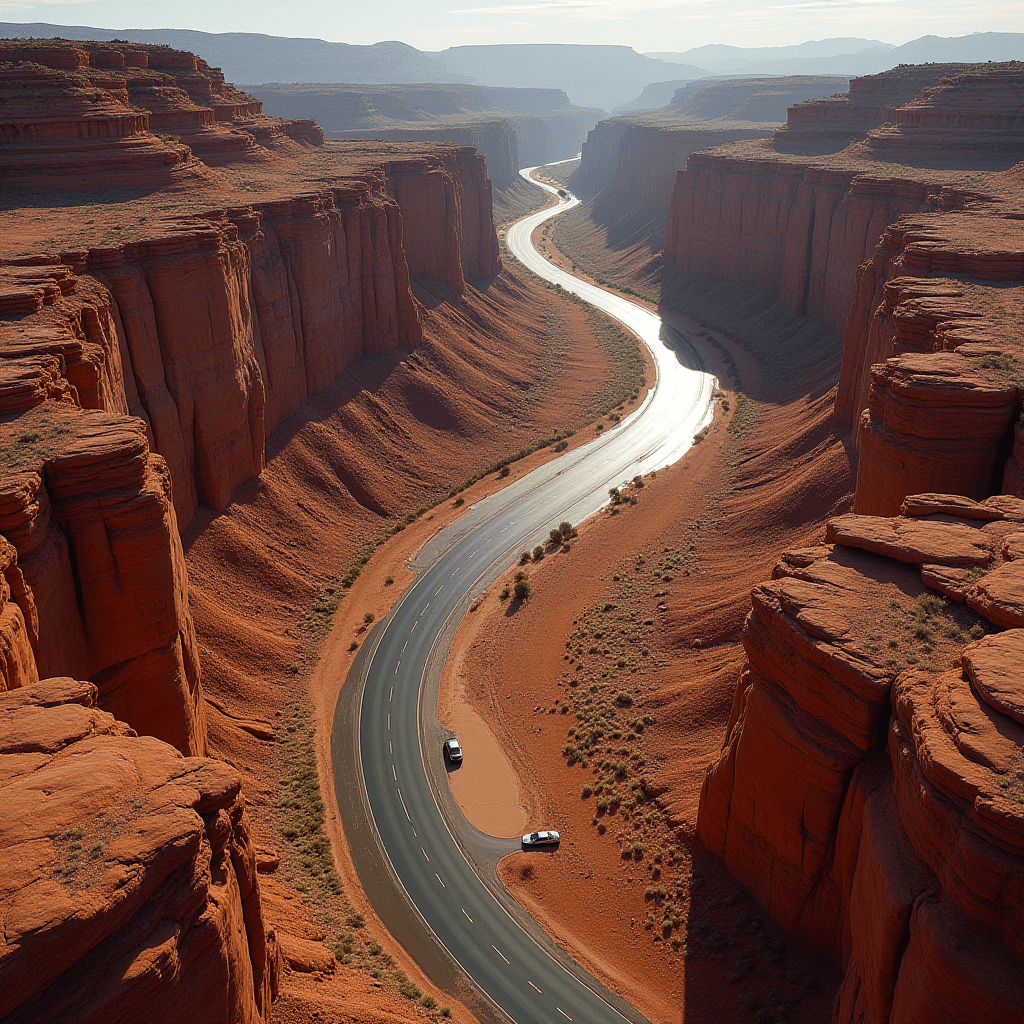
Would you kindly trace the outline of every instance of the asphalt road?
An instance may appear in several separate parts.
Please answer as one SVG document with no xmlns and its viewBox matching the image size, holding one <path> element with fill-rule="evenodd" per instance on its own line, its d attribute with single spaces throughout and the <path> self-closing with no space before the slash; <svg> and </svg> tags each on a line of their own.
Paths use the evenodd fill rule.
<svg viewBox="0 0 1024 1024">
<path fill-rule="evenodd" d="M 358 748 L 359 789 L 372 831 L 389 872 L 431 933 L 503 1019 L 526 1024 L 645 1022 L 637 1011 L 605 989 L 554 945 L 499 884 L 494 869 L 500 857 L 520 847 L 518 842 L 486 836 L 471 826 L 456 808 L 448 790 L 435 711 L 437 681 L 451 637 L 472 596 L 502 573 L 524 549 L 532 549 L 563 519 L 578 523 L 605 505 L 609 487 L 678 460 L 710 417 L 714 378 L 704 371 L 701 352 L 649 311 L 552 267 L 528 241 L 535 226 L 577 203 L 574 198 L 524 219 L 508 230 L 508 248 L 535 273 L 577 293 L 634 330 L 653 351 L 659 379 L 642 406 L 619 425 L 470 507 L 465 516 L 435 537 L 418 557 L 419 577 L 366 644 L 348 683 L 362 699 L 351 715 Z M 341 700 L 335 730 L 335 779 L 340 802 L 346 792 L 351 816 L 351 779 L 344 769 Z"/>
</svg>

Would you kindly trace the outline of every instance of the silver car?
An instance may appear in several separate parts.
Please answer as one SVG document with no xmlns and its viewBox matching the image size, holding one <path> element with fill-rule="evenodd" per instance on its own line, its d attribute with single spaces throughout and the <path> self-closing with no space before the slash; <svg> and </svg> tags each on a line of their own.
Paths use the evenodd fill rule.
<svg viewBox="0 0 1024 1024">
<path fill-rule="evenodd" d="M 444 741 L 443 748 L 443 752 L 446 760 L 453 764 L 461 763 L 463 759 L 463 754 L 461 748 L 457 739 L 453 737 Z"/>
<path fill-rule="evenodd" d="M 523 846 L 530 846 L 553 845 L 560 843 L 560 834 L 556 831 L 550 830 L 536 831 L 521 837 Z"/>
</svg>

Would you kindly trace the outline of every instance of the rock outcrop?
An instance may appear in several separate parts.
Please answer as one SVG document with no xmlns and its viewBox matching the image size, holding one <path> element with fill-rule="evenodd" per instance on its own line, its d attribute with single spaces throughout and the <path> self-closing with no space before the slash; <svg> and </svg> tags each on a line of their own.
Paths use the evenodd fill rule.
<svg viewBox="0 0 1024 1024">
<path fill-rule="evenodd" d="M 927 494 L 908 498 L 901 518 L 849 515 L 830 521 L 826 546 L 785 553 L 770 582 L 755 588 L 742 640 L 747 659 L 739 680 L 720 760 L 707 771 L 697 825 L 702 839 L 785 928 L 836 958 L 846 972 L 833 1012 L 833 1022 L 1016 1021 L 1024 1014 L 1024 947 L 1020 940 L 1024 875 L 1024 634 L 1024 584 L 1019 561 L 1006 558 L 1024 524 L 1024 502 L 1003 496 L 979 503 L 962 496 Z"/>
<path fill-rule="evenodd" d="M 897 107 L 885 125 L 868 132 L 867 143 L 874 155 L 882 160 L 958 166 L 966 160 L 973 166 L 1007 168 L 1024 159 L 1024 64 L 1013 62 L 1005 65 L 957 66 L 937 84 L 921 91 L 915 98 Z"/>
<path fill-rule="evenodd" d="M 668 220 L 664 255 L 678 270 L 700 272 L 774 291 L 793 310 L 822 317 L 834 330 L 842 331 L 851 305 L 857 268 L 871 256 L 881 232 L 903 214 L 920 212 L 937 186 L 922 178 L 877 167 L 855 154 L 847 158 L 823 157 L 836 151 L 837 131 L 843 138 L 841 149 L 849 145 L 851 136 L 880 124 L 896 104 L 938 81 L 948 68 L 938 65 L 894 71 L 851 82 L 849 94 L 790 107 L 788 124 L 767 141 L 738 144 L 695 155 L 678 174 Z"/>
<path fill-rule="evenodd" d="M 113 184 L 156 185 L 204 175 L 193 154 L 209 165 L 260 157 L 264 149 L 294 151 L 305 145 L 323 145 L 323 134 L 312 120 L 277 120 L 263 116 L 261 102 L 226 83 L 222 73 L 191 53 L 141 44 L 18 40 L 0 42 L 0 143 L 5 144 L 0 163 L 8 183 L 23 187 L 52 187 L 58 175 L 63 188 L 106 189 Z"/>
<path fill-rule="evenodd" d="M 836 401 L 836 415 L 856 432 L 861 459 L 857 496 L 857 510 L 889 515 L 897 511 L 906 493 L 938 487 L 953 472 L 964 492 L 977 499 L 1002 492 L 1024 497 L 1024 448 L 1020 435 L 1024 339 L 1019 320 L 1024 304 L 1019 283 L 1024 280 L 1024 236 L 1013 207 L 990 201 L 965 209 L 975 198 L 956 189 L 946 189 L 933 199 L 939 211 L 905 218 L 886 228 L 871 258 L 859 268 L 844 334 L 844 359 Z"/>
<path fill-rule="evenodd" d="M 0 850 L 6 867 L 0 885 L 0 1017 L 11 1024 L 137 1020 L 143 1006 L 147 1021 L 201 1020 L 210 1024 L 257 1024 L 268 1019 L 282 965 L 276 937 L 264 927 L 253 844 L 238 775 L 222 762 L 185 756 L 159 740 L 141 736 L 97 706 L 95 685 L 52 677 L 0 694 Z"/>
<path fill-rule="evenodd" d="M 160 738 L 189 756 L 206 753 L 206 728 L 200 669 L 180 536 L 201 504 L 223 510 L 238 486 L 261 474 L 270 433 L 363 356 L 416 348 L 421 340 L 420 308 L 411 290 L 411 274 L 458 290 L 501 269 L 491 214 L 491 189 L 482 158 L 468 148 L 393 149 L 387 157 L 354 146 L 315 163 L 313 181 L 273 192 L 263 202 L 201 206 L 202 195 L 175 219 L 138 217 L 127 242 L 120 226 L 101 235 L 102 244 L 17 256 L 0 252 L 0 412 L 5 416 L 0 511 L 0 553 L 6 587 L 0 622 L 4 690 L 53 675 L 89 679 L 97 685 L 99 706 L 141 733 Z M 236 120 L 263 116 L 192 55 L 157 49 L 152 58 L 173 83 L 157 83 L 182 111 L 188 100 Z M 129 71 L 154 67 L 145 48 L 127 54 L 67 44 L 36 55 L 79 72 L 94 70 L 93 58 Z"/>
<path fill-rule="evenodd" d="M 923 90 L 935 85 L 943 76 L 959 71 L 960 65 L 925 64 L 902 66 L 881 74 L 858 77 L 850 81 L 848 91 L 815 99 L 804 99 L 788 109 L 785 125 L 775 137 L 775 146 L 781 150 L 818 154 L 847 147 L 852 140 L 863 139 L 872 128 L 895 121 L 897 109 L 912 100 Z"/>
<path fill-rule="evenodd" d="M 42 677 L 65 675 L 91 679 L 97 684 L 99 705 L 141 733 L 158 737 L 188 755 L 206 753 L 206 729 L 196 637 L 188 604 L 187 574 L 171 497 L 171 481 L 165 460 L 151 453 L 143 421 L 97 412 L 85 412 L 64 404 L 45 403 L 1 428 L 5 450 L 17 452 L 18 465 L 9 468 L 0 485 L 0 526 L 7 552 L 7 604 L 2 615 L 7 651 L 2 690 L 11 690 Z"/>
<path fill-rule="evenodd" d="M 450 149 L 431 155 L 385 163 L 354 179 L 292 198 L 203 215 L 167 224 L 161 234 L 132 243 L 57 256 L 38 256 L 1 270 L 7 284 L 0 302 L 31 315 L 0 325 L 0 352 L 5 357 L 63 355 L 82 406 L 143 417 L 153 447 L 168 462 L 178 523 L 187 527 L 198 503 L 223 509 L 235 487 L 259 473 L 263 465 L 265 436 L 361 355 L 415 347 L 422 337 L 409 274 L 435 279 L 461 290 L 467 281 L 493 276 L 500 267 L 491 214 L 491 194 L 482 159 L 468 149 Z M 40 369 L 29 386 L 39 392 L 57 386 L 43 382 Z"/>
</svg>

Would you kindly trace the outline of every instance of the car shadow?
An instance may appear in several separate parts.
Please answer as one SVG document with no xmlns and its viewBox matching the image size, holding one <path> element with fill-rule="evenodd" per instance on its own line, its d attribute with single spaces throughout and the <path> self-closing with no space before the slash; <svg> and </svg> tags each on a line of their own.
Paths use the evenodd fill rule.
<svg viewBox="0 0 1024 1024">
<path fill-rule="evenodd" d="M 463 762 L 453 762 L 444 757 L 442 758 L 446 772 L 450 775 L 462 768 Z"/>
</svg>

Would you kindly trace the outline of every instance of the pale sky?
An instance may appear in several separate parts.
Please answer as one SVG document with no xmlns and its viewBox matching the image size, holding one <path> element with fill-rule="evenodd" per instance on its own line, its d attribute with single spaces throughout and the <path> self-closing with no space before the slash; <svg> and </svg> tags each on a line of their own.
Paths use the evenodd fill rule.
<svg viewBox="0 0 1024 1024">
<path fill-rule="evenodd" d="M 743 46 L 782 45 L 835 36 L 871 38 L 899 44 L 924 35 L 956 36 L 978 31 L 1024 32 L 1024 0 L 692 0 L 684 5 L 674 0 L 286 0 L 0 0 L 0 21 L 38 22 L 111 28 L 186 28 L 212 32 L 247 31 L 290 36 L 311 36 L 337 41 L 365 44 L 395 38 L 427 51 L 468 43 L 534 42 L 624 43 L 640 51 L 679 51 L 711 42 Z"/>
</svg>

